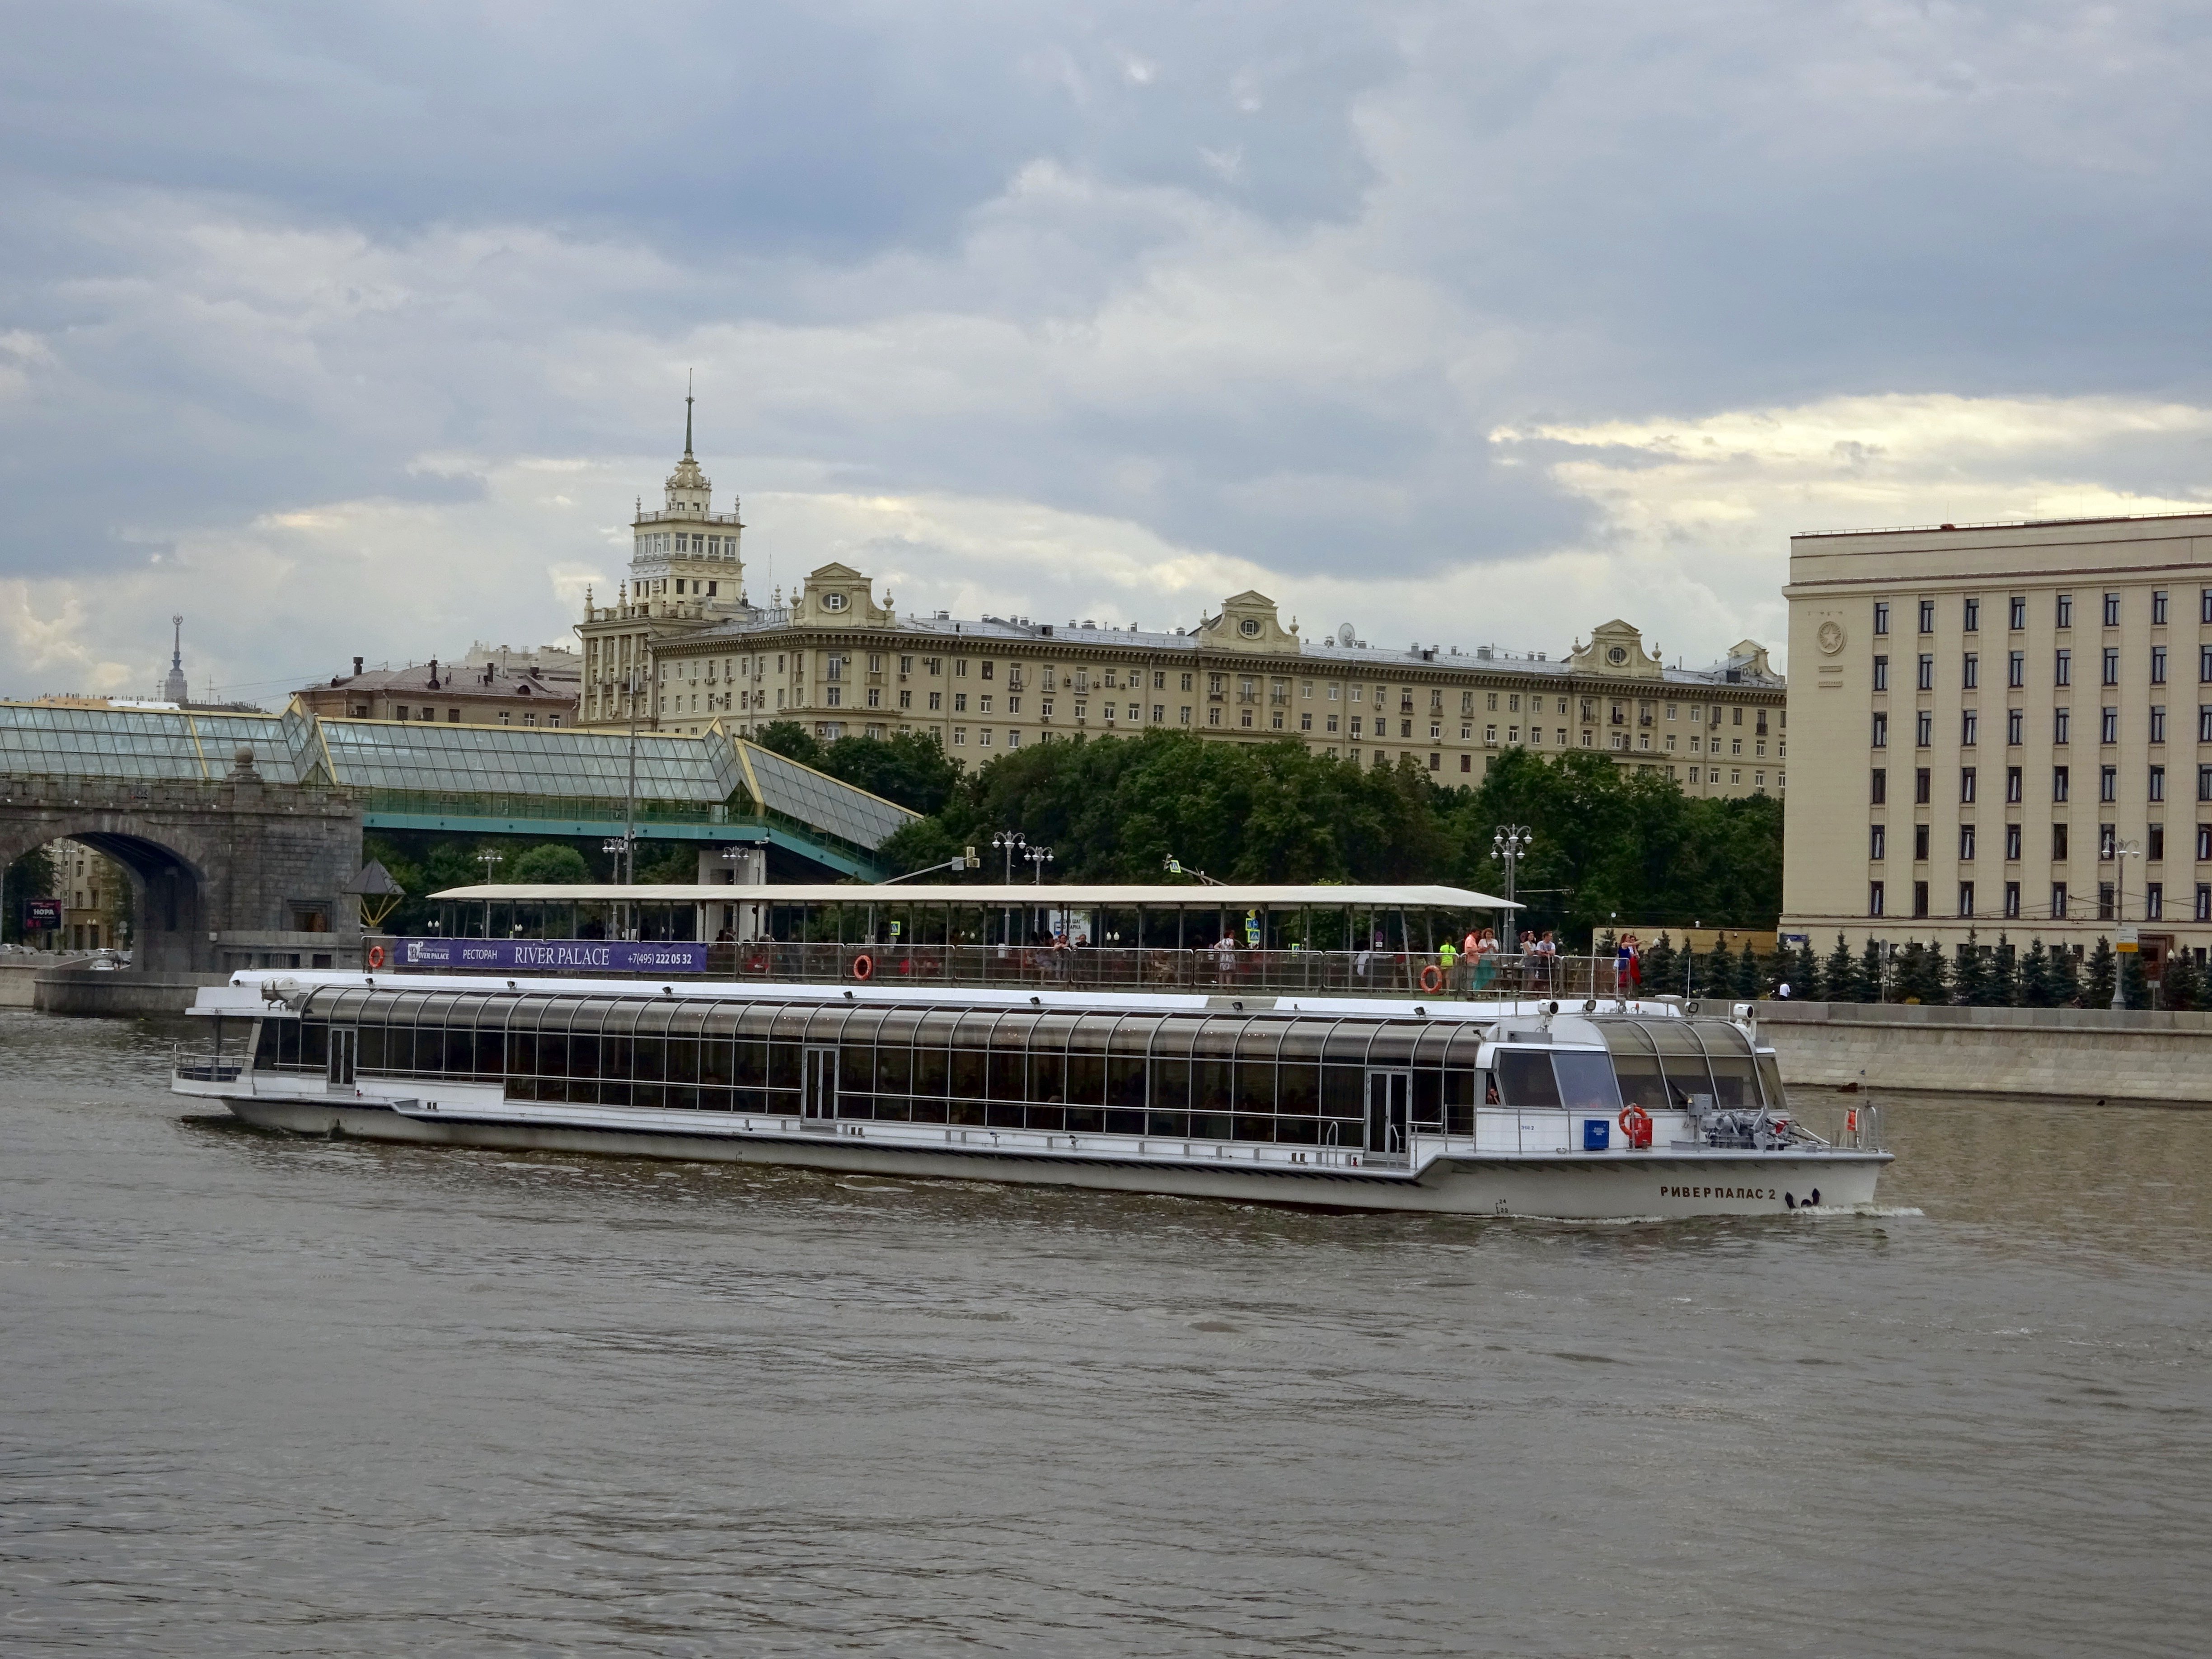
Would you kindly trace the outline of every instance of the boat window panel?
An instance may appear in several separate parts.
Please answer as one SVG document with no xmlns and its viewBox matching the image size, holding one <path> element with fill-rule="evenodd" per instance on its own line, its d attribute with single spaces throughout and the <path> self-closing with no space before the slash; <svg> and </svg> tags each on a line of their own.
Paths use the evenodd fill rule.
<svg viewBox="0 0 2212 1659">
<path fill-rule="evenodd" d="M 1106 1103 L 1110 1109 L 1140 1109 L 1146 1105 L 1147 1065 L 1143 1056 L 1116 1054 L 1109 1057 L 1106 1080 Z"/>
<path fill-rule="evenodd" d="M 1286 1052 L 1277 1066 L 1277 1113 L 1286 1118 L 1316 1119 L 1321 1115 L 1321 1065 L 1317 1054 L 1318 1042 L 1304 1044 L 1308 1053 L 1290 1052 L 1294 1045 L 1285 1043 Z"/>
<path fill-rule="evenodd" d="M 380 1011 L 365 1016 L 357 1029 L 356 1073 L 379 1073 L 397 1069 L 389 1061 L 389 1032 Z M 264 1026 L 264 1032 L 275 1023 L 271 1022 Z"/>
<path fill-rule="evenodd" d="M 1606 1023 L 1600 1027 L 1611 1053 L 1618 1091 L 1625 1104 L 1633 1104 L 1648 1111 L 1663 1109 L 1672 1105 L 1662 1072 L 1660 1058 L 1644 1027 L 1632 1022 Z"/>
<path fill-rule="evenodd" d="M 1322 1106 L 1324 1117 L 1358 1127 L 1364 1124 L 1366 1082 L 1364 1065 L 1328 1064 L 1322 1069 Z M 1359 1144 L 1356 1138 L 1346 1144 Z"/>
<path fill-rule="evenodd" d="M 1750 1054 L 1740 1055 L 1717 1054 L 1711 1057 L 1713 1095 L 1717 1107 L 1757 1107 L 1761 1103 L 1759 1086 L 1755 1065 Z"/>
<path fill-rule="evenodd" d="M 1412 1077 L 1411 1121 L 1414 1127 L 1442 1131 L 1445 1127 L 1443 1110 L 1443 1073 L 1431 1066 L 1424 1066 L 1415 1068 Z"/>
<path fill-rule="evenodd" d="M 1656 1020 L 1640 1024 L 1657 1051 L 1664 1078 L 1667 1103 L 1676 1109 L 1686 1106 L 1695 1096 L 1715 1096 L 1716 1089 L 1705 1057 L 1704 1048 L 1686 1020 Z"/>
<path fill-rule="evenodd" d="M 1505 1105 L 1515 1107 L 1558 1109 L 1562 1103 L 1549 1052 L 1541 1050 L 1498 1048 L 1496 1054 L 1495 1068 Z"/>
<path fill-rule="evenodd" d="M 325 1020 L 304 1018 L 294 1023 L 299 1027 L 300 1054 L 298 1063 L 302 1071 L 313 1071 L 327 1069 L 328 1027 Z"/>
<path fill-rule="evenodd" d="M 1173 1054 L 1152 1060 L 1150 1069 L 1151 1103 L 1156 1114 L 1188 1112 L 1191 1098 L 1191 1063 L 1187 1058 Z M 1164 1133 L 1187 1133 L 1187 1123 L 1181 1128 L 1157 1126 L 1154 1132 Z"/>
<path fill-rule="evenodd" d="M 1765 1092 L 1765 1104 L 1771 1109 L 1780 1109 L 1786 1106 L 1786 1096 L 1776 1055 L 1771 1053 L 1761 1053 L 1756 1055 L 1757 1070 Z"/>
<path fill-rule="evenodd" d="M 1552 1059 L 1560 1103 L 1571 1110 L 1602 1112 L 1609 1117 L 1623 1110 L 1611 1056 L 1601 1050 L 1561 1050 L 1553 1052 Z"/>
<path fill-rule="evenodd" d="M 734 1045 L 732 1039 L 724 1032 L 713 1031 L 702 1034 L 698 1039 L 698 1077 L 701 1086 L 726 1089 L 735 1084 Z"/>
<path fill-rule="evenodd" d="M 672 1036 L 667 1041 L 666 1078 L 672 1084 L 696 1084 L 700 1075 L 700 1043 L 696 1036 Z"/>
<path fill-rule="evenodd" d="M 1471 1134 L 1474 1131 L 1474 1109 L 1480 1103 L 1484 1074 L 1470 1067 L 1454 1067 L 1443 1073 L 1443 1091 L 1445 1133 L 1455 1134 Z"/>
<path fill-rule="evenodd" d="M 767 1045 L 767 1085 L 771 1091 L 787 1091 L 794 1101 L 801 1085 L 803 1045 L 794 1041 L 775 1041 Z"/>
</svg>

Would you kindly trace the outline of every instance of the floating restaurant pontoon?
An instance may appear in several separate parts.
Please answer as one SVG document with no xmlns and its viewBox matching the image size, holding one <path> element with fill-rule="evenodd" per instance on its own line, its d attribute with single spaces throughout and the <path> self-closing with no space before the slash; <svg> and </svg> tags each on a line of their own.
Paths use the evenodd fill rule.
<svg viewBox="0 0 2212 1659">
<path fill-rule="evenodd" d="M 474 885 L 441 891 L 437 934 L 374 942 L 380 963 L 398 970 L 697 973 L 747 981 L 1158 990 L 1395 994 L 1446 992 L 1585 994 L 1599 988 L 1595 963 L 1553 957 L 1455 964 L 1444 947 L 1519 908 L 1486 893 L 1441 885 Z"/>
<path fill-rule="evenodd" d="M 423 1144 L 656 1156 L 1357 1209 L 1601 1218 L 1778 1214 L 1870 1204 L 1886 1154 L 1854 1116 L 1847 1143 L 1812 1135 L 1787 1104 L 1778 1066 L 1742 1006 L 1714 1017 L 1687 1004 L 1541 1000 L 1506 1005 L 1332 997 L 726 983 L 253 971 L 198 994 L 207 1039 L 173 1073 L 175 1092 L 219 1099 L 249 1124 L 295 1133 Z"/>
</svg>

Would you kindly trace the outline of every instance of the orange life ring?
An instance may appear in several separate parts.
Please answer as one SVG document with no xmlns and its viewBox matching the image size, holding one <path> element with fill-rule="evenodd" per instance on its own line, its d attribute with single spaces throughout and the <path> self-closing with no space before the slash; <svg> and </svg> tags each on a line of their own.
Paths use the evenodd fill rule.
<svg viewBox="0 0 2212 1659">
<path fill-rule="evenodd" d="M 1423 967 L 1419 975 L 1419 984 L 1425 991 L 1434 993 L 1440 990 L 1443 984 L 1443 975 L 1437 966 L 1431 964 Z"/>
<path fill-rule="evenodd" d="M 368 949 L 367 958 L 368 966 L 372 969 L 380 968 L 385 961 L 385 952 L 381 945 L 373 945 Z"/>
<path fill-rule="evenodd" d="M 1648 1146 L 1650 1143 L 1652 1119 L 1640 1106 L 1631 1105 L 1625 1108 L 1619 1115 L 1619 1124 L 1632 1147 Z"/>
<path fill-rule="evenodd" d="M 865 981 L 872 976 L 873 964 L 871 957 L 864 953 L 856 957 L 852 964 L 852 971 L 855 979 Z"/>
</svg>

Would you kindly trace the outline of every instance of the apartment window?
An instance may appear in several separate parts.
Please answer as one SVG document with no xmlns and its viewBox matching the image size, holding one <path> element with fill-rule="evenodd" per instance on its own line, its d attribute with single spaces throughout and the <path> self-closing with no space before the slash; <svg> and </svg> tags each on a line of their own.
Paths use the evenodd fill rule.
<svg viewBox="0 0 2212 1659">
<path fill-rule="evenodd" d="M 2053 768 L 2051 799 L 2055 802 L 2063 802 L 2069 799 L 2070 793 L 2069 788 L 2070 781 L 2069 767 L 2060 766 Z M 2205 769 L 2208 774 L 2212 774 L 2212 769 Z"/>
<path fill-rule="evenodd" d="M 1976 857 L 1976 837 L 1975 826 L 1972 824 L 1961 824 L 1959 828 L 1959 845 L 1958 858 L 1960 862 L 1972 862 Z"/>
<path fill-rule="evenodd" d="M 1978 689 L 1978 653 L 1972 652 L 1965 653 L 1962 659 L 1962 688 L 1967 690 Z"/>
<path fill-rule="evenodd" d="M 2022 744 L 2024 732 L 2024 712 L 2018 709 L 2008 710 L 2006 717 L 2007 744 L 2017 746 Z"/>
<path fill-rule="evenodd" d="M 1879 861 L 1886 860 L 1886 826 L 1878 823 L 1870 826 L 1869 858 L 1872 861 Z"/>
<path fill-rule="evenodd" d="M 1932 710 L 1920 710 L 1916 713 L 1916 746 L 1924 748 L 1932 745 L 1933 723 L 1934 717 Z"/>
<path fill-rule="evenodd" d="M 2071 594 L 2058 594 L 2056 599 L 2056 627 L 2062 629 L 2069 629 L 2072 626 L 2073 602 Z"/>
<path fill-rule="evenodd" d="M 2067 884 L 2060 882 L 2051 884 L 2050 916 L 2054 920 L 2068 918 L 2070 910 Z"/>
<path fill-rule="evenodd" d="M 1886 635 L 1889 633 L 1890 607 L 1888 602 L 1879 602 L 1875 603 L 1873 629 L 1875 635 Z M 2207 621 L 2212 621 L 2212 597 L 2209 597 Z M 2212 590 L 2208 590 L 2208 595 L 2212 596 Z"/>
<path fill-rule="evenodd" d="M 2008 626 L 2011 630 L 2016 631 L 2024 630 L 2027 626 L 2027 601 L 2024 596 L 2014 596 L 2008 599 Z M 2208 590 L 2208 594 L 2212 594 L 2212 590 Z M 2208 617 L 2208 620 L 2212 620 L 2212 617 Z"/>
<path fill-rule="evenodd" d="M 2119 650 L 2116 647 L 2105 647 L 2101 653 L 2102 684 L 2108 686 L 2114 686 L 2119 684 Z"/>
<path fill-rule="evenodd" d="M 2070 709 L 2063 708 L 2054 710 L 2053 738 L 2054 744 L 2064 744 L 2069 743 L 2070 738 Z"/>
<path fill-rule="evenodd" d="M 1958 890 L 1958 915 L 1963 918 L 1972 918 L 1975 913 L 1975 884 L 1971 881 L 1960 883 Z"/>
<path fill-rule="evenodd" d="M 2109 921 L 2114 919 L 2114 883 L 2099 883 L 2098 911 L 2098 921 Z"/>
<path fill-rule="evenodd" d="M 1888 657 L 1883 654 L 1876 654 L 1873 659 L 1873 690 L 1881 693 L 1888 690 Z"/>
<path fill-rule="evenodd" d="M 2145 919 L 2151 921 L 2162 921 L 2163 896 L 2162 883 L 2152 882 L 2147 884 L 2145 896 Z"/>
<path fill-rule="evenodd" d="M 1931 768 L 1920 768 L 1916 769 L 1915 782 L 1915 805 L 1929 805 L 1931 800 Z"/>
<path fill-rule="evenodd" d="M 2148 769 L 2147 781 L 2147 799 L 2153 802 L 2162 802 L 2165 799 L 2165 787 L 2166 769 L 2163 765 L 2152 765 Z"/>
<path fill-rule="evenodd" d="M 1916 919 L 1927 917 L 1929 914 L 1929 882 L 1923 880 L 1917 880 L 1913 883 L 1913 915 Z"/>
<path fill-rule="evenodd" d="M 2196 827 L 2196 857 L 2198 861 L 2212 861 L 2212 824 L 2201 823 Z"/>
<path fill-rule="evenodd" d="M 1884 748 L 1887 746 L 1888 727 L 1887 713 L 1878 711 L 1872 714 L 1871 746 L 1876 748 Z"/>
<path fill-rule="evenodd" d="M 1913 855 L 1915 862 L 1924 862 L 1929 859 L 1930 844 L 1930 826 L 1923 823 L 1914 825 Z"/>
<path fill-rule="evenodd" d="M 2003 916 L 2010 920 L 2019 919 L 2021 913 L 2021 884 L 2016 881 L 2007 881 L 2003 886 Z"/>
<path fill-rule="evenodd" d="M 2195 890 L 2195 901 L 2194 919 L 2199 922 L 2212 921 L 2212 884 L 2198 884 Z"/>
<path fill-rule="evenodd" d="M 1961 728 L 1961 744 L 1965 747 L 1976 747 L 1978 741 L 1978 711 L 1969 709 L 1962 712 Z"/>
<path fill-rule="evenodd" d="M 2055 652 L 2054 684 L 2060 686 L 2070 685 L 2071 652 L 2068 649 L 2059 649 Z"/>
<path fill-rule="evenodd" d="M 2107 592 L 2102 595 L 2103 614 L 2103 625 L 2108 628 L 2120 626 L 2121 596 L 2118 592 Z"/>
<path fill-rule="evenodd" d="M 2106 744 L 2117 744 L 2118 738 L 2118 709 L 2108 707 L 2100 709 L 2100 743 Z"/>
<path fill-rule="evenodd" d="M 953 705 L 954 712 L 966 712 L 968 708 L 968 693 L 955 693 L 953 698 Z"/>
<path fill-rule="evenodd" d="M 1964 600 L 1962 629 L 1966 632 L 1971 633 L 1978 631 L 1979 602 L 1978 598 L 1969 598 Z"/>
<path fill-rule="evenodd" d="M 2022 855 L 2022 827 L 2015 823 L 2006 825 L 2004 832 L 2004 858 L 2008 862 L 2018 862 Z"/>
<path fill-rule="evenodd" d="M 1971 804 L 1975 801 L 1977 786 L 1976 768 L 1961 768 L 1960 783 L 1960 799 L 1962 804 Z"/>
<path fill-rule="evenodd" d="M 2065 861 L 2069 855 L 2069 826 L 2063 823 L 2053 823 L 2051 833 L 2051 861 Z"/>
<path fill-rule="evenodd" d="M 2109 803 L 2117 801 L 2117 767 L 2107 765 L 2100 768 L 2100 801 Z"/>
<path fill-rule="evenodd" d="M 2025 668 L 2025 653 L 2021 651 L 2011 651 L 2008 658 L 2008 684 L 2013 690 L 2024 687 Z"/>
<path fill-rule="evenodd" d="M 1885 904 L 1885 884 L 1880 880 L 1869 883 L 1868 914 L 1869 917 L 1881 918 L 1886 914 Z"/>
<path fill-rule="evenodd" d="M 2154 591 L 2152 597 L 2152 621 L 2154 625 L 2165 625 L 2168 620 L 2168 593 L 2165 591 Z"/>
<path fill-rule="evenodd" d="M 2152 647 L 2151 654 L 2150 684 L 2160 685 L 2167 682 L 2167 647 L 2162 645 Z"/>
<path fill-rule="evenodd" d="M 1886 769 L 1877 768 L 1870 769 L 1870 803 L 1879 805 L 1886 803 L 1886 790 L 1887 775 Z"/>
<path fill-rule="evenodd" d="M 1919 690 L 1926 691 L 1933 690 L 1934 672 L 1934 654 L 1923 653 L 1917 658 L 1917 686 Z"/>
<path fill-rule="evenodd" d="M 1923 599 L 1918 602 L 1918 631 L 1924 635 L 1935 632 L 1936 603 L 1933 599 Z"/>
<path fill-rule="evenodd" d="M 928 692 L 929 709 L 933 712 L 941 712 L 942 705 L 943 693 L 937 691 Z"/>
<path fill-rule="evenodd" d="M 2162 823 L 2152 823 L 2147 828 L 2147 858 L 2152 861 L 2161 861 L 2165 856 L 2165 830 Z"/>
<path fill-rule="evenodd" d="M 2166 710 L 2163 705 L 2153 705 L 2149 711 L 2149 741 L 2154 744 L 2163 744 L 2166 740 Z"/>
</svg>

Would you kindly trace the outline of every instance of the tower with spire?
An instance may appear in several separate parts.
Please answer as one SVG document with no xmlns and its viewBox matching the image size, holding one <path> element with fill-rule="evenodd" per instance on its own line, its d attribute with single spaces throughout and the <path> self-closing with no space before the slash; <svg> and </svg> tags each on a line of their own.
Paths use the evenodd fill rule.
<svg viewBox="0 0 2212 1659">
<path fill-rule="evenodd" d="M 665 485 L 662 505 L 648 512 L 639 499 L 633 518 L 633 553 L 627 580 L 618 586 L 615 605 L 602 606 L 587 599 L 585 620 L 577 629 L 586 665 L 579 721 L 586 726 L 624 725 L 633 700 L 647 730 L 658 726 L 658 712 L 649 696 L 634 688 L 650 685 L 656 647 L 664 641 L 755 615 L 744 599 L 740 538 L 744 529 L 734 495 L 726 512 L 714 511 L 711 483 L 695 454 L 695 398 L 687 375 L 683 453 Z"/>
<path fill-rule="evenodd" d="M 743 528 L 733 497 L 727 514 L 714 512 L 711 483 L 694 453 L 695 398 L 687 377 L 684 452 L 665 484 L 663 507 L 649 514 L 640 505 L 634 521 L 634 550 L 630 579 L 633 595 L 657 610 L 681 616 L 730 616 L 738 611 L 744 571 L 739 548 Z"/>
<path fill-rule="evenodd" d="M 181 615 L 173 615 L 173 651 L 172 662 L 161 691 L 162 699 L 181 705 L 187 702 L 187 682 L 181 665 Z"/>
</svg>

